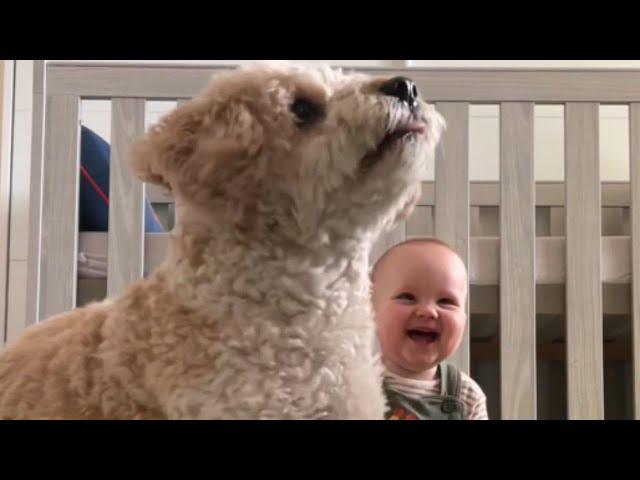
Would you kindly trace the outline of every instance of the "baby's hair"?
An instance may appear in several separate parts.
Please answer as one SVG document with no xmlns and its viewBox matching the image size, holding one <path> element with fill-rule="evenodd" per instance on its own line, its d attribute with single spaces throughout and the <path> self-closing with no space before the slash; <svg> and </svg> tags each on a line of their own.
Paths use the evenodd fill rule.
<svg viewBox="0 0 640 480">
<path fill-rule="evenodd" d="M 381 256 L 375 263 L 372 268 L 370 277 L 373 282 L 376 272 L 387 256 L 394 250 L 404 245 L 416 243 L 425 244 L 436 244 L 444 247 L 456 255 L 462 262 L 464 265 L 464 262 L 458 253 L 446 242 L 434 237 L 413 237 L 413 238 L 405 240 L 393 246 L 384 252 Z"/>
</svg>

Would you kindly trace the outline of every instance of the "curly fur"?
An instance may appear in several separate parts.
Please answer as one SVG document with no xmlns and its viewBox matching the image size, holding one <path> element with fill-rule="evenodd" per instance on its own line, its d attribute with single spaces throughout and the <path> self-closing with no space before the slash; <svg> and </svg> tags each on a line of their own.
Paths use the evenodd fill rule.
<svg viewBox="0 0 640 480">
<path fill-rule="evenodd" d="M 122 295 L 67 312 L 36 325 L 0 354 L 0 418 L 85 418 L 338 419 L 383 418 L 384 403 L 378 362 L 373 353 L 374 331 L 369 297 L 368 256 L 372 240 L 411 209 L 419 192 L 419 174 L 434 149 L 445 123 L 433 108 L 421 101 L 413 114 L 401 101 L 378 93 L 383 80 L 329 69 L 281 65 L 262 65 L 216 75 L 206 91 L 169 114 L 136 143 L 131 155 L 131 167 L 142 180 L 166 185 L 176 197 L 177 225 L 171 235 L 171 250 L 165 262 L 148 277 L 131 285 Z M 427 123 L 424 134 L 410 135 L 381 150 L 376 150 L 386 134 L 411 119 Z M 296 98 L 304 98 L 320 106 L 321 114 L 311 125 L 298 126 L 289 107 Z"/>
</svg>

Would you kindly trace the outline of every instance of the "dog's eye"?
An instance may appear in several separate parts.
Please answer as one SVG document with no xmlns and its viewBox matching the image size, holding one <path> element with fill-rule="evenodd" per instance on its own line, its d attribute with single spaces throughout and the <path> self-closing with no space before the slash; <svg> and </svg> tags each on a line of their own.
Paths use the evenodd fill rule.
<svg viewBox="0 0 640 480">
<path fill-rule="evenodd" d="M 295 120 L 297 127 L 304 127 L 314 122 L 320 115 L 321 111 L 318 105 L 308 100 L 302 98 L 298 98 L 291 104 L 290 109 L 296 118 Z"/>
</svg>

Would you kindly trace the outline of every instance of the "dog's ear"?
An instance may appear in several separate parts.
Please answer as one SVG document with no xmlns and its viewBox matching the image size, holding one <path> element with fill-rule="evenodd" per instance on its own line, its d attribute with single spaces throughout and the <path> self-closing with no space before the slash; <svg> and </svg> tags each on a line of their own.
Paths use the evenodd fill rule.
<svg viewBox="0 0 640 480">
<path fill-rule="evenodd" d="M 196 148 L 197 134 L 203 121 L 202 110 L 192 101 L 171 112 L 164 117 L 133 145 L 130 158 L 130 165 L 135 175 L 143 181 L 160 185 L 171 190 L 171 179 L 179 169 L 191 156 Z"/>
</svg>

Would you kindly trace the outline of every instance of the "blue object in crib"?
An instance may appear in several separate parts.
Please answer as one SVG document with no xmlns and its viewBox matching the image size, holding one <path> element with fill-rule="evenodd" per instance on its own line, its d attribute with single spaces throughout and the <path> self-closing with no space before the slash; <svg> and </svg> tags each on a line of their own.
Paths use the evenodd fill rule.
<svg viewBox="0 0 640 480">
<path fill-rule="evenodd" d="M 109 175 L 110 145 L 101 137 L 85 126 L 81 126 L 81 145 L 80 200 L 79 215 L 80 231 L 108 231 L 109 206 Z M 149 200 L 145 198 L 145 233 L 159 233 L 165 231 L 162 225 L 157 218 Z"/>
</svg>

